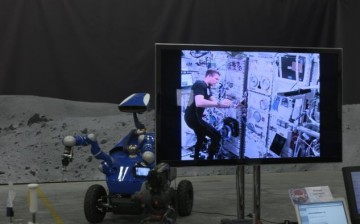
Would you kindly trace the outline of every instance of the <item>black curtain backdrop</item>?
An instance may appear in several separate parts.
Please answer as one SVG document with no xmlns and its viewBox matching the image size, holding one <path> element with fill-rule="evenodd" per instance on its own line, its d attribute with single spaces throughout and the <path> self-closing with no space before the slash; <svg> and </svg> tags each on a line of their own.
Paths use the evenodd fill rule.
<svg viewBox="0 0 360 224">
<path fill-rule="evenodd" d="M 155 42 L 170 43 L 221 44 L 232 45 L 256 45 L 318 47 L 342 47 L 344 51 L 343 104 L 360 103 L 360 96 L 358 64 L 358 58 L 360 34 L 358 21 L 360 21 L 360 1 L 356 0 L 150 0 L 30 0 L 0 0 L 0 94 L 23 95 L 34 95 L 84 101 L 119 103 L 126 96 L 134 92 L 149 92 L 153 95 L 155 86 L 154 46 Z"/>
</svg>

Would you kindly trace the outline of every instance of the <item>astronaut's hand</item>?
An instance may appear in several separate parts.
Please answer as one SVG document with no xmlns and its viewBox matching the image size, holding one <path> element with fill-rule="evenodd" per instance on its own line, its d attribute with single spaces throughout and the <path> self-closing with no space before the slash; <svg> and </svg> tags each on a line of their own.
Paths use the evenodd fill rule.
<svg viewBox="0 0 360 224">
<path fill-rule="evenodd" d="M 232 102 L 232 101 L 228 99 L 224 99 L 220 101 L 219 100 L 218 107 L 221 108 L 229 108 L 231 106 Z"/>
</svg>

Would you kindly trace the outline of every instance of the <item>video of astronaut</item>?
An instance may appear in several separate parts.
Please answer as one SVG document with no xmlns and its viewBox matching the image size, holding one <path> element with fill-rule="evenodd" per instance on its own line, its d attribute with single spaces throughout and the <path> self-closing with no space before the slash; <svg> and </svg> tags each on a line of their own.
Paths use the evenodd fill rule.
<svg viewBox="0 0 360 224">
<path fill-rule="evenodd" d="M 335 65 L 331 60 L 337 60 L 336 56 L 332 59 L 318 51 L 244 51 L 193 49 L 183 48 L 177 52 L 168 53 L 162 63 L 167 63 L 166 69 L 161 70 L 160 94 L 162 102 L 171 102 L 170 97 L 176 95 L 176 111 L 172 109 L 172 103 L 159 107 L 159 116 L 169 124 L 172 120 L 174 124 L 171 128 L 159 122 L 157 131 L 162 140 L 159 145 L 166 143 L 166 150 L 159 149 L 158 159 L 187 162 L 192 161 L 241 161 L 255 160 L 268 161 L 282 160 L 299 161 L 309 159 L 323 158 L 337 161 L 341 159 L 341 116 L 338 111 L 339 101 L 337 101 L 338 90 L 336 84 L 337 69 L 340 63 Z M 331 125 L 323 119 L 334 120 Z M 166 77 L 174 75 L 178 78 L 172 79 Z M 326 136 L 326 141 L 319 139 Z M 325 150 L 321 145 L 327 145 Z"/>
<path fill-rule="evenodd" d="M 320 55 L 316 53 L 295 53 L 259 52 L 200 51 L 183 50 L 181 60 L 181 121 L 181 145 L 182 151 L 181 156 L 182 160 L 205 159 L 237 159 L 244 156 L 248 158 L 309 157 L 320 157 L 320 118 L 319 103 L 320 85 L 319 81 L 320 71 L 319 67 Z M 199 90 L 194 89 L 194 83 L 207 83 L 205 75 L 208 70 L 214 70 L 220 72 L 219 81 L 214 85 L 208 85 L 211 96 L 217 101 L 229 99 L 231 103 L 229 108 L 208 107 L 204 108 L 202 120 L 211 125 L 214 129 L 203 130 L 200 124 L 190 124 L 191 129 L 184 118 L 189 104 L 195 101 L 194 90 L 198 95 Z M 212 141 L 218 141 L 207 134 L 201 143 L 197 142 L 196 130 L 205 134 L 215 130 L 219 133 L 220 138 L 215 150 Z M 195 154 L 197 149 L 199 155 Z"/>
</svg>

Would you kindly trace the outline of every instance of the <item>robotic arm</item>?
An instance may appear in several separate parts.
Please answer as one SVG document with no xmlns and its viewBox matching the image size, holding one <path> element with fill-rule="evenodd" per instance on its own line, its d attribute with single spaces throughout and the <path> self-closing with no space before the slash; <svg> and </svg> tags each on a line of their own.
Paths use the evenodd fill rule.
<svg viewBox="0 0 360 224">
<path fill-rule="evenodd" d="M 134 93 L 121 102 L 118 107 L 121 112 L 133 113 L 133 116 L 136 129 L 132 130 L 119 142 L 110 150 L 109 154 L 104 152 L 101 150 L 94 134 L 89 134 L 85 136 L 67 136 L 61 141 L 65 147 L 62 157 L 62 168 L 64 172 L 71 161 L 72 162 L 74 154 L 73 153 L 73 146 L 91 146 L 91 152 L 94 157 L 99 160 L 102 160 L 100 168 L 101 172 L 109 176 L 115 173 L 119 170 L 119 166 L 131 166 L 139 164 L 138 166 L 147 167 L 152 167 L 155 159 L 154 152 L 154 139 L 153 134 L 147 134 L 145 127 L 138 119 L 137 114 L 145 112 L 151 96 L 147 93 Z"/>
<path fill-rule="evenodd" d="M 72 147 L 75 146 L 86 146 L 91 145 L 91 152 L 94 157 L 99 160 L 103 160 L 102 165 L 103 165 L 103 171 L 104 173 L 109 172 L 111 172 L 111 168 L 113 164 L 113 162 L 110 156 L 101 150 L 98 144 L 95 134 L 89 134 L 86 136 L 66 136 L 63 140 L 62 142 L 65 147 L 64 152 L 62 156 L 62 162 L 63 170 L 67 170 L 66 169 L 70 162 L 72 162 L 73 158 L 73 151 Z M 108 169 L 104 169 L 105 167 Z"/>
</svg>

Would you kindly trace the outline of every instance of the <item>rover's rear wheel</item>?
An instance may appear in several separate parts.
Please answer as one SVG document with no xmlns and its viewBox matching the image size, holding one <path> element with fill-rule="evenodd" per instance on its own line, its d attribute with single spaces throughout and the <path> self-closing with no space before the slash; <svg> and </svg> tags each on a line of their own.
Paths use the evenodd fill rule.
<svg viewBox="0 0 360 224">
<path fill-rule="evenodd" d="M 193 199 L 194 195 L 193 192 L 193 188 L 192 183 L 188 180 L 181 180 L 178 185 L 177 190 L 177 210 L 179 215 L 182 216 L 188 216 L 191 214 L 193 205 Z"/>
<path fill-rule="evenodd" d="M 103 203 L 101 200 L 101 198 L 106 196 L 106 192 L 105 188 L 101 185 L 96 184 L 89 187 L 86 193 L 84 201 L 84 210 L 85 216 L 88 222 L 91 223 L 97 223 L 102 222 L 106 214 L 106 212 L 103 207 Z"/>
</svg>

